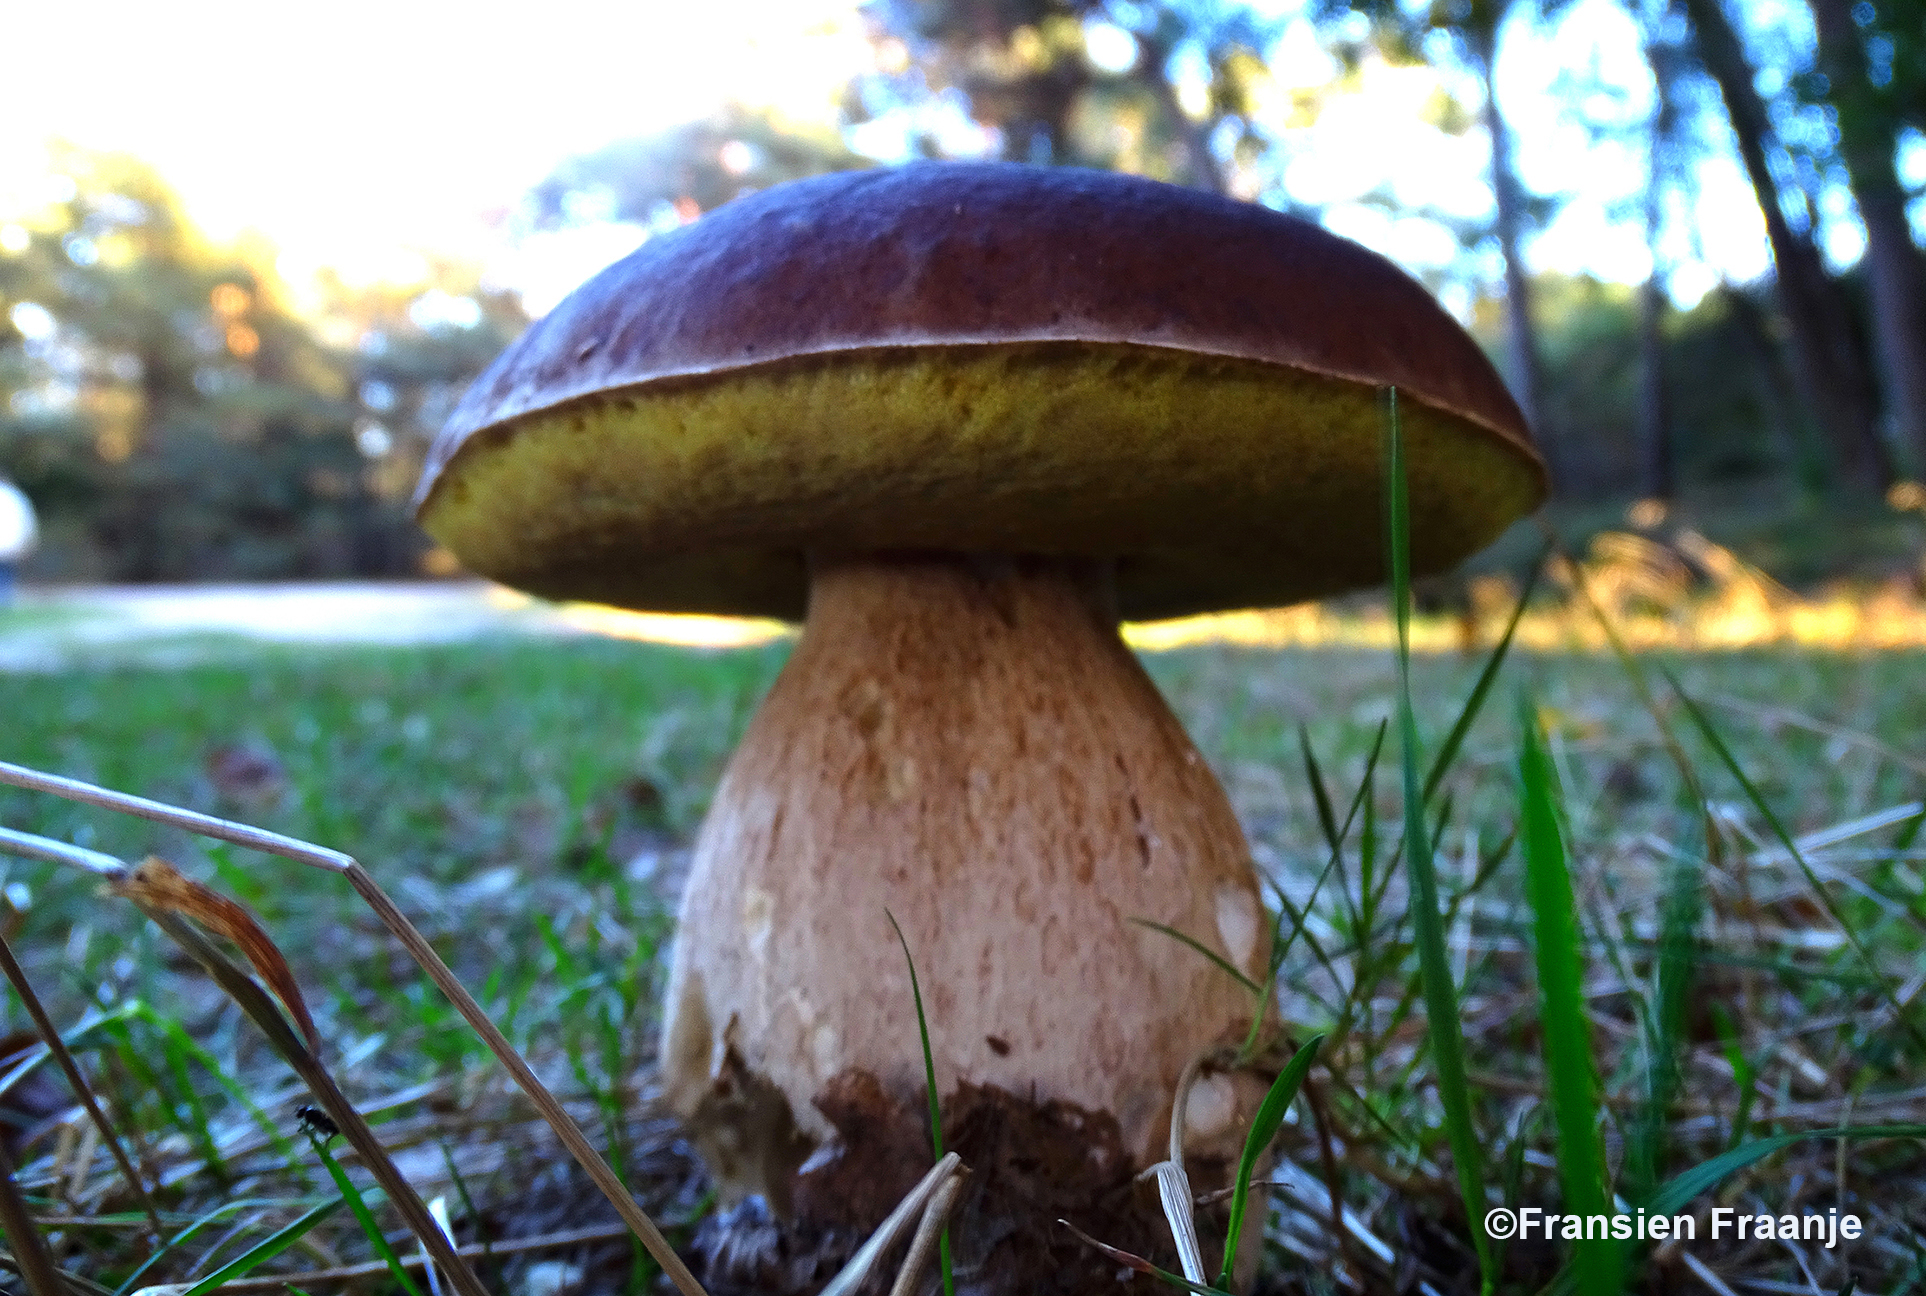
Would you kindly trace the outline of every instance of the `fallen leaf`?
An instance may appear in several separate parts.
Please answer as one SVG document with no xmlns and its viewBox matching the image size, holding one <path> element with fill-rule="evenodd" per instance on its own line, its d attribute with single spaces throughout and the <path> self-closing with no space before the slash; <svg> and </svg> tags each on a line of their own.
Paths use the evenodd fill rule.
<svg viewBox="0 0 1926 1296">
<path fill-rule="evenodd" d="M 189 878 L 158 857 L 149 857 L 109 884 L 114 893 L 142 905 L 184 916 L 236 945 L 268 987 L 286 1006 L 312 1049 L 319 1049 L 318 1033 L 287 962 L 259 922 L 243 905 Z"/>
</svg>

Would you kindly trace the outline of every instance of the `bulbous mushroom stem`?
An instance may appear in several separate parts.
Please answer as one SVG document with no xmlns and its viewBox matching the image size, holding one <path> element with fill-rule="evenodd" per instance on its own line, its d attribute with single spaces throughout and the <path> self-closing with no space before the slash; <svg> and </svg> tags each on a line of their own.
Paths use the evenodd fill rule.
<svg viewBox="0 0 1926 1296">
<path fill-rule="evenodd" d="M 779 1213 L 865 1226 L 929 1166 L 922 1060 L 908 970 L 885 911 L 897 919 L 919 971 L 940 1093 L 991 1093 L 1076 1119 L 1091 1150 L 1081 1173 L 1114 1179 L 1161 1158 L 1174 1088 L 1187 1061 L 1249 1028 L 1254 996 L 1196 952 L 1132 919 L 1162 923 L 1192 936 L 1261 982 L 1270 941 L 1244 837 L 1222 790 L 1116 629 L 1104 563 L 892 555 L 817 560 L 803 636 L 730 762 L 699 838 L 675 945 L 661 1060 L 664 1087 L 725 1191 L 762 1193 Z M 1248 1115 L 1217 1088 L 1191 1108 L 1190 1147 L 1234 1146 Z M 1094 1187 L 1069 1185 L 1066 1200 L 1097 1199 Z"/>
</svg>

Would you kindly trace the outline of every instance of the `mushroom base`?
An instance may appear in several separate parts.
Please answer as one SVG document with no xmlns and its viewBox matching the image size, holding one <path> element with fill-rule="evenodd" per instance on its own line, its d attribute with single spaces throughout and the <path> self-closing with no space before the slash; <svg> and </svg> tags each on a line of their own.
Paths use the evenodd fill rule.
<svg viewBox="0 0 1926 1296">
<path fill-rule="evenodd" d="M 946 1149 L 959 1153 L 970 1174 L 950 1216 L 956 1289 L 967 1296 L 1103 1293 L 1116 1291 L 1120 1267 L 1057 1223 L 1063 1218 L 1103 1241 L 1177 1270 L 1179 1266 L 1153 1181 L 1139 1181 L 1113 1119 L 1062 1103 L 1036 1103 L 991 1086 L 963 1085 L 942 1102 Z M 709 1218 L 695 1239 L 702 1282 L 714 1296 L 772 1296 L 816 1292 L 850 1259 L 879 1219 L 911 1189 L 929 1162 L 927 1112 L 920 1099 L 894 1099 L 866 1072 L 838 1076 L 818 1104 L 839 1131 L 838 1152 L 796 1176 L 794 1219 L 777 1221 L 759 1198 Z M 1197 1211 L 1207 1270 L 1215 1274 L 1229 1209 L 1221 1202 Z M 1228 1183 L 1233 1164 L 1220 1158 L 1190 1158 L 1190 1173 L 1200 1189 Z M 902 1244 L 881 1266 L 888 1278 L 870 1283 L 876 1291 L 889 1289 Z M 1247 1237 L 1244 1255 L 1256 1257 L 1256 1239 Z M 935 1281 L 932 1264 L 922 1288 Z"/>
<path fill-rule="evenodd" d="M 806 1249 L 866 1234 L 931 1164 L 918 1017 L 903 945 L 915 959 L 939 1090 L 956 1115 L 946 1133 L 975 1176 L 955 1245 L 1010 1281 L 981 1291 L 1078 1291 L 1115 1274 L 1053 1223 L 1060 1214 L 1106 1242 L 1168 1255 L 1151 1185 L 1131 1186 L 1136 1171 L 1163 1157 L 1173 1091 L 1187 1062 L 1247 1032 L 1254 1000 L 1231 976 L 1150 923 L 1180 931 L 1261 982 L 1270 939 L 1243 836 L 1221 789 L 1117 632 L 1101 564 L 895 555 L 816 561 L 805 633 L 730 763 L 698 842 L 679 925 L 660 1053 L 664 1094 L 689 1128 L 727 1202 L 759 1194 L 785 1234 Z M 1216 1185 L 1206 1163 L 1231 1163 L 1260 1091 L 1220 1078 L 1195 1089 L 1186 1116 L 1200 1191 Z M 1077 1274 L 1054 1286 L 1045 1272 L 1001 1269 L 1010 1256 Z"/>
</svg>

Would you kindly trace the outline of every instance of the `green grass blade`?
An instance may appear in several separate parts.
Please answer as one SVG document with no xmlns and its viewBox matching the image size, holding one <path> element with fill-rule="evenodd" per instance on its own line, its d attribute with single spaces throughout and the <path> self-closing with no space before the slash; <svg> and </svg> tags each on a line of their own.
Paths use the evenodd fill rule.
<svg viewBox="0 0 1926 1296">
<path fill-rule="evenodd" d="M 420 1290 L 409 1277 L 398 1256 L 390 1245 L 373 1216 L 367 1202 L 337 1161 L 327 1149 L 325 1138 L 309 1133 L 309 1139 L 377 1255 L 385 1264 L 398 1285 L 409 1296 L 421 1296 Z"/>
<path fill-rule="evenodd" d="M 194 1063 L 211 1079 L 222 1088 L 233 1102 L 250 1116 L 277 1153 L 286 1159 L 293 1160 L 296 1155 L 295 1147 L 272 1117 L 258 1106 L 247 1086 L 224 1071 L 217 1058 L 191 1037 L 179 1022 L 143 1003 L 131 1006 L 128 1016 L 145 1024 L 162 1035 L 165 1042 L 163 1051 L 178 1049 L 183 1059 Z"/>
<path fill-rule="evenodd" d="M 1335 831 L 1336 844 L 1302 912 L 1298 911 L 1275 881 L 1269 882 L 1279 904 L 1279 922 L 1275 928 L 1271 963 L 1275 975 L 1290 948 L 1301 934 L 1321 968 L 1339 985 L 1345 980 L 1332 965 L 1331 957 L 1305 923 L 1328 874 L 1337 873 L 1339 897 L 1346 909 L 1353 943 L 1360 943 L 1369 927 L 1351 895 L 1343 860 L 1343 844 L 1362 812 L 1367 820 L 1361 836 L 1361 854 L 1368 860 L 1374 851 L 1374 826 L 1367 808 L 1388 727 L 1388 720 L 1379 722 L 1366 763 L 1364 776 L 1350 802 L 1344 819 Z M 1283 919 L 1289 918 L 1292 925 L 1288 938 L 1280 941 L 1275 936 L 1283 931 Z M 1331 1013 L 1334 1019 L 1342 1014 L 1334 1008 Z M 1323 1005 L 1323 996 L 1310 992 Z"/>
<path fill-rule="evenodd" d="M 222 1183 L 230 1177 L 211 1130 L 211 1123 L 206 1104 L 193 1082 L 188 1070 L 189 1055 L 201 1053 L 177 1023 L 163 1019 L 160 1023 L 163 1029 L 163 1058 L 178 1087 L 184 1111 L 176 1121 L 197 1148 L 208 1173 Z"/>
<path fill-rule="evenodd" d="M 1236 1056 L 1240 1066 L 1256 1055 L 1261 1043 L 1263 1030 L 1268 1018 L 1268 1008 L 1274 996 L 1279 967 L 1273 963 L 1258 997 L 1251 1024 L 1245 1039 Z M 1301 929 L 1301 917 L 1298 921 L 1298 929 Z"/>
<path fill-rule="evenodd" d="M 1423 787 L 1419 771 L 1418 737 L 1410 685 L 1409 634 L 1411 603 L 1409 556 L 1409 506 L 1395 388 L 1385 393 L 1387 532 L 1398 637 L 1397 656 L 1399 683 L 1397 718 L 1400 737 L 1405 829 L 1404 860 L 1411 890 L 1410 908 L 1439 1095 L 1472 1240 L 1480 1262 L 1482 1289 L 1489 1294 L 1494 1280 L 1484 1225 L 1483 1151 L 1473 1124 L 1459 1025 L 1458 998 L 1451 977 L 1433 858 L 1426 828 Z"/>
<path fill-rule="evenodd" d="M 1796 842 L 1696 701 L 1688 695 L 1671 671 L 1662 667 L 1668 684 L 1708 744 L 1740 786 L 1804 876 L 1812 892 L 1841 931 L 1867 969 L 1894 1014 L 1894 1022 L 1926 1044 L 1926 1034 L 1919 1030 L 1857 931 L 1799 849 Z"/>
<path fill-rule="evenodd" d="M 1336 829 L 1331 858 L 1335 865 L 1339 887 L 1339 895 L 1354 931 L 1361 931 L 1365 925 L 1358 903 L 1353 900 L 1344 863 L 1343 845 L 1369 800 L 1388 729 L 1388 719 L 1380 722 L 1367 757 L 1364 774 L 1349 804 L 1345 818 Z M 1374 825 L 1367 814 L 1367 822 L 1361 833 L 1361 855 L 1369 855 L 1374 849 L 1373 835 Z"/>
<path fill-rule="evenodd" d="M 292 1246 L 343 1204 L 346 1199 L 338 1197 L 333 1200 L 314 1207 L 258 1243 L 247 1252 L 199 1281 L 184 1292 L 182 1296 L 205 1296 L 226 1283 L 245 1277 Z"/>
<path fill-rule="evenodd" d="M 906 939 L 893 915 L 886 909 L 886 915 L 903 949 L 908 967 L 917 1019 L 926 1078 L 926 1088 L 935 1160 L 940 1162 L 944 1155 L 940 1109 L 931 1045 L 918 977 Z M 947 1224 L 940 1239 L 939 1262 L 945 1296 L 954 1296 L 954 1280 Z"/>
<path fill-rule="evenodd" d="M 1330 797 L 1317 760 L 1311 746 L 1306 726 L 1300 723 L 1298 730 L 1300 751 L 1308 782 L 1311 788 L 1320 825 L 1329 848 L 1333 854 L 1339 853 L 1341 841 Z"/>
<path fill-rule="evenodd" d="M 438 1142 L 445 1170 L 456 1192 L 464 1215 L 476 1225 L 476 1237 L 482 1248 L 481 1259 L 484 1265 L 495 1270 L 493 1277 L 499 1286 L 500 1280 L 499 1266 L 492 1248 L 492 1231 L 472 1196 L 448 1143 L 444 1140 Z"/>
<path fill-rule="evenodd" d="M 1731 1144 L 1735 1148 L 1742 1144 L 1750 1127 L 1750 1114 L 1756 1100 L 1755 1082 L 1758 1073 L 1746 1055 L 1736 1024 L 1724 1006 L 1715 1002 L 1710 1006 L 1714 1027 L 1733 1075 L 1738 1098 L 1733 1120 Z"/>
<path fill-rule="evenodd" d="M 286 1205 L 284 1199 L 264 1198 L 245 1198 L 224 1202 L 192 1220 L 159 1247 L 113 1291 L 112 1296 L 123 1296 L 145 1285 L 140 1279 L 205 1228 L 238 1211 L 267 1206 Z"/>
<path fill-rule="evenodd" d="M 1319 966 L 1329 975 L 1337 976 L 1330 955 L 1307 925 L 1310 909 L 1299 910 L 1273 879 L 1265 879 L 1278 903 L 1278 920 L 1274 925 L 1274 941 L 1268 985 L 1262 997 L 1266 1010 L 1273 1001 L 1272 992 L 1289 950 L 1301 936 Z M 1297 989 L 1335 1016 L 1337 1010 L 1314 985 L 1300 985 Z M 1316 899 L 1315 887 L 1311 899 Z"/>
<path fill-rule="evenodd" d="M 1638 1202 L 1647 1199 L 1660 1181 L 1669 1110 L 1680 1081 L 1678 1058 L 1688 1032 L 1689 994 L 1697 973 L 1698 953 L 1697 929 L 1701 910 L 1702 873 L 1697 859 L 1679 861 L 1673 866 L 1661 919 L 1654 1001 L 1646 1010 L 1646 1059 L 1642 1107 L 1626 1146 L 1626 1179 L 1631 1198 Z"/>
<path fill-rule="evenodd" d="M 1654 1196 L 1647 1208 L 1652 1215 L 1679 1213 L 1702 1193 L 1710 1191 L 1730 1175 L 1770 1155 L 1804 1140 L 1828 1138 L 1838 1139 L 1895 1138 L 1926 1139 L 1926 1124 L 1849 1126 L 1801 1131 L 1762 1138 L 1712 1158 L 1668 1181 Z"/>
<path fill-rule="evenodd" d="M 1558 1160 L 1566 1211 L 1586 1216 L 1611 1214 L 1612 1209 L 1597 1121 L 1597 1080 L 1584 1001 L 1584 961 L 1574 895 L 1560 824 L 1557 783 L 1528 701 L 1520 697 L 1522 739 L 1519 767 L 1523 852 L 1529 901 L 1532 911 L 1544 1050 L 1557 1134 Z M 1623 1254 L 1619 1245 L 1608 1237 L 1577 1242 L 1580 1288 L 1589 1296 L 1621 1296 Z"/>
<path fill-rule="evenodd" d="M 1547 545 L 1534 564 L 1501 638 L 1490 654 L 1466 702 L 1434 759 L 1424 782 L 1424 798 L 1427 803 L 1434 798 L 1483 706 L 1505 660 L 1517 630 L 1551 552 L 1551 546 Z"/>
<path fill-rule="evenodd" d="M 1917 839 L 1923 826 L 1926 826 L 1926 807 L 1903 823 L 1896 834 L 1889 850 L 1895 854 L 1909 850 Z"/>
<path fill-rule="evenodd" d="M 1517 829 L 1515 824 L 1492 850 L 1480 854 L 1478 867 L 1471 880 L 1453 894 L 1446 911 L 1447 925 L 1455 921 L 1459 910 L 1465 902 L 1480 892 L 1506 860 L 1517 841 Z"/>
<path fill-rule="evenodd" d="M 1270 977 L 1265 990 L 1264 999 L 1267 1004 L 1279 970 L 1300 935 L 1313 939 L 1305 929 L 1305 924 L 1326 882 L 1338 864 L 1336 854 L 1330 857 L 1316 879 L 1304 905 L 1300 908 L 1292 903 L 1279 884 L 1267 879 L 1278 902 L 1278 914 L 1273 926 L 1273 944 L 1270 962 Z"/>
<path fill-rule="evenodd" d="M 1229 1290 L 1252 1181 L 1258 1160 L 1275 1137 L 1291 1104 L 1299 1090 L 1325 1037 L 1320 1033 L 1299 1047 L 1272 1085 L 1252 1122 L 1241 1154 L 1231 1200 L 1223 1262 L 1217 1286 Z"/>
<path fill-rule="evenodd" d="M 1197 952 L 1234 979 L 1254 996 L 1263 996 L 1264 987 L 1230 963 L 1222 956 L 1210 949 L 1195 938 L 1169 925 L 1141 918 L 1133 917 L 1130 922 L 1170 937 Z"/>
<path fill-rule="evenodd" d="M 1376 924 L 1375 902 L 1383 893 L 1375 875 L 1378 859 L 1378 831 L 1375 790 L 1376 766 L 1368 767 L 1359 791 L 1362 797 L 1362 810 L 1359 834 L 1359 894 L 1357 907 L 1358 940 L 1367 941 Z"/>
</svg>

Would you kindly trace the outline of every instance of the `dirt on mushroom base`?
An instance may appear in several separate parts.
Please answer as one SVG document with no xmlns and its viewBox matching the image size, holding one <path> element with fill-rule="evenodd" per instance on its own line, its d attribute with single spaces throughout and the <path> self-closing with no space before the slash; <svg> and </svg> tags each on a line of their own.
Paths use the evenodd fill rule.
<svg viewBox="0 0 1926 1296">
<path fill-rule="evenodd" d="M 961 1155 L 970 1177 L 953 1215 L 951 1232 L 957 1292 L 965 1296 L 1075 1296 L 1116 1290 L 1132 1273 L 1074 1237 L 1059 1221 L 1104 1220 L 1103 1241 L 1174 1267 L 1171 1239 L 1153 1180 L 1139 1180 L 1113 1117 L 1060 1101 L 1036 1102 L 994 1086 L 964 1083 L 943 1101 L 945 1148 Z M 872 1074 L 851 1069 L 831 1079 L 818 1106 L 838 1132 L 840 1147 L 807 1163 L 795 1179 L 795 1222 L 776 1221 L 759 1197 L 705 1219 L 693 1241 L 701 1279 L 713 1296 L 802 1296 L 819 1291 L 867 1238 L 870 1226 L 915 1186 L 918 1161 L 931 1159 L 927 1109 L 919 1095 L 891 1095 Z M 1228 1182 L 1232 1168 L 1221 1159 L 1192 1159 L 1189 1170 L 1200 1192 Z M 1199 1211 L 1203 1234 L 1221 1245 L 1225 1214 L 1221 1205 Z M 1222 1257 L 1206 1252 L 1212 1269 Z"/>
</svg>

